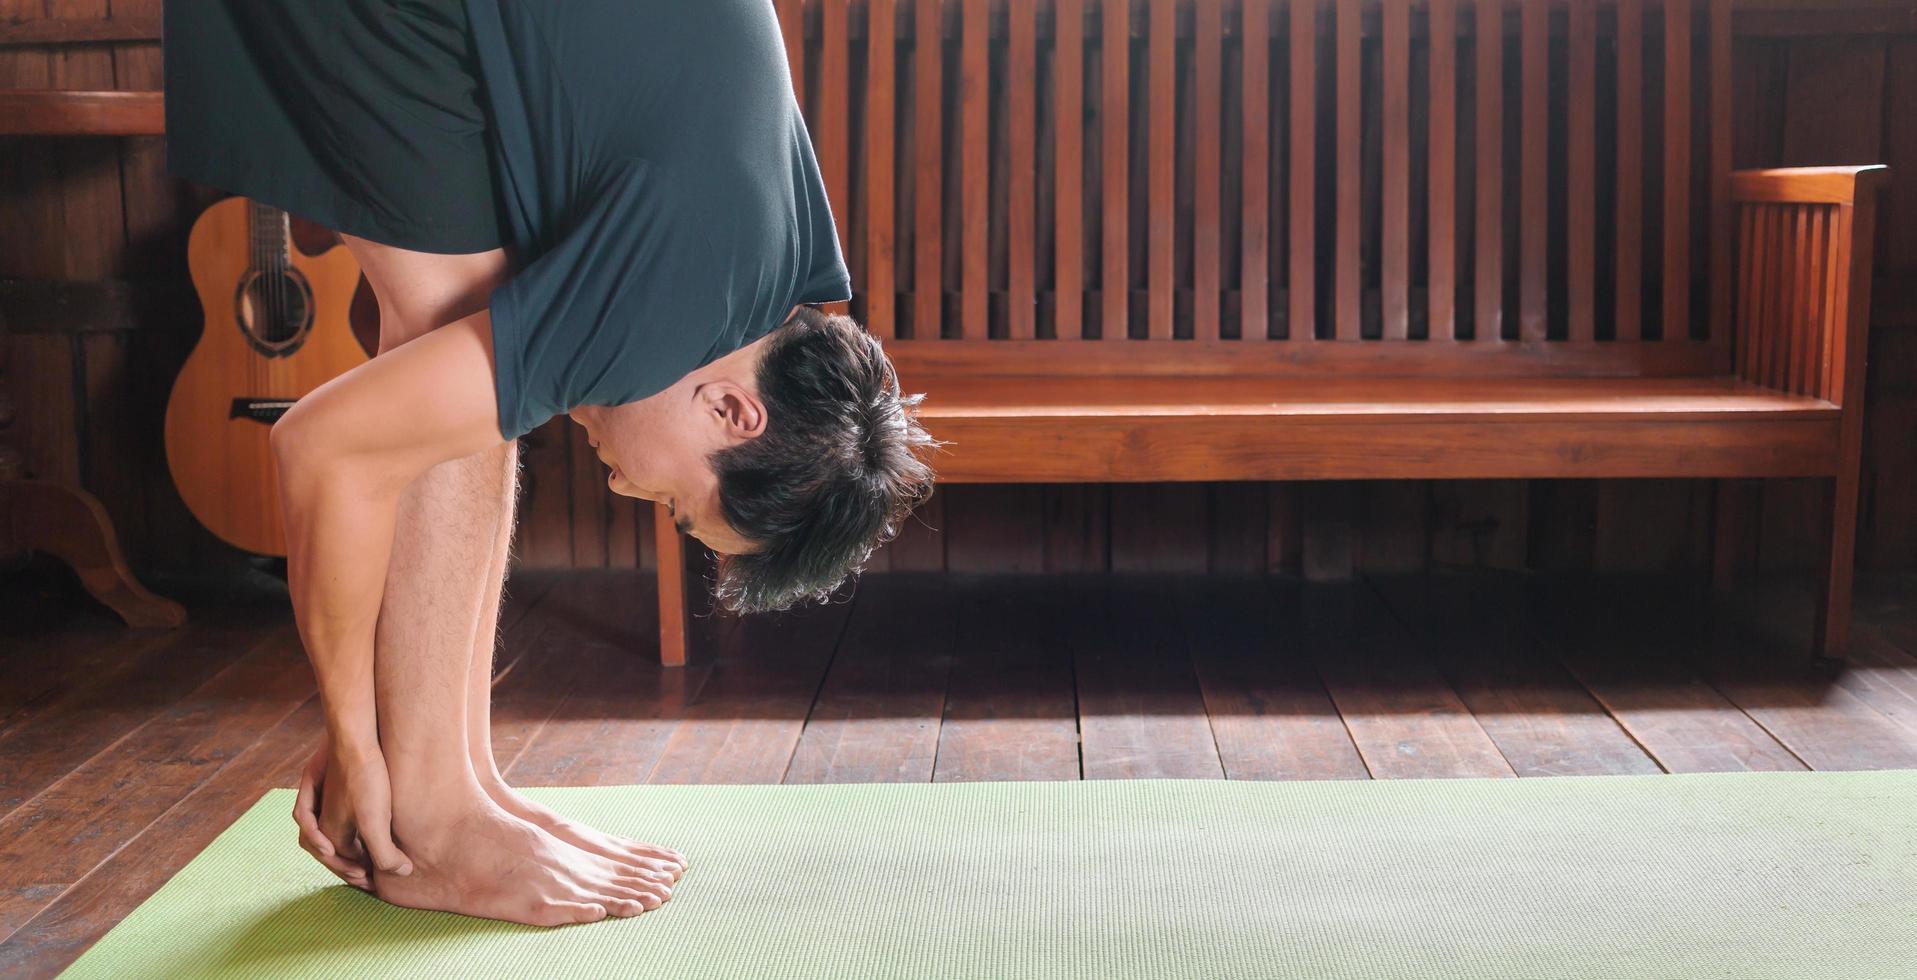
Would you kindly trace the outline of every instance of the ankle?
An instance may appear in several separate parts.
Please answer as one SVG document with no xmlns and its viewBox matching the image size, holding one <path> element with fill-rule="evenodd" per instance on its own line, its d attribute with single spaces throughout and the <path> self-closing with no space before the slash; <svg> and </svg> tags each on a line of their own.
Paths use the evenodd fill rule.
<svg viewBox="0 0 1917 980">
<path fill-rule="evenodd" d="M 497 812 L 498 808 L 486 794 L 475 785 L 467 787 L 449 787 L 438 793 L 409 793 L 404 799 L 395 793 L 392 822 L 395 843 L 411 857 L 429 866 L 438 863 L 438 859 L 463 846 L 473 823 Z"/>
<path fill-rule="evenodd" d="M 402 818 L 429 825 L 484 805 L 489 800 L 482 783 L 463 759 L 457 764 L 419 766 L 402 764 L 388 766 L 395 822 Z"/>
</svg>

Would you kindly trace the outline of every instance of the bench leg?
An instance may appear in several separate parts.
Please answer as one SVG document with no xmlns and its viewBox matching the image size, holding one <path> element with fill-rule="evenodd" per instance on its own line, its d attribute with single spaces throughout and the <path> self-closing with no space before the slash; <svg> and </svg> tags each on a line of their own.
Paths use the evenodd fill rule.
<svg viewBox="0 0 1917 980">
<path fill-rule="evenodd" d="M 125 561 L 108 515 L 98 500 L 84 490 L 43 480 L 0 479 L 0 556 L 17 549 L 43 551 L 70 565 L 88 592 L 134 628 L 177 628 L 187 623 L 186 611 L 179 603 L 147 591 L 135 577 Z"/>
<path fill-rule="evenodd" d="M 688 589 L 684 541 L 667 507 L 659 502 L 654 504 L 659 625 L 660 659 L 663 666 L 684 667 L 687 655 Z"/>
<path fill-rule="evenodd" d="M 1813 656 L 1827 664 L 1842 664 L 1848 657 L 1860 474 L 1858 464 L 1852 460 L 1834 481 L 1828 560 L 1821 570 L 1817 597 Z"/>
<path fill-rule="evenodd" d="M 1713 551 L 1711 586 L 1714 598 L 1722 601 L 1734 594 L 1746 564 L 1754 487 L 1751 480 L 1719 479 L 1715 481 Z"/>
</svg>

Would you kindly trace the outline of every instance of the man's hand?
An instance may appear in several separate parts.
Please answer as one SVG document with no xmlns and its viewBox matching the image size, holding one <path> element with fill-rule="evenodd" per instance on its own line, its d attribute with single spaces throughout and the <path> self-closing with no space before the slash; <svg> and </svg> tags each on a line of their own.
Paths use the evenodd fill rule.
<svg viewBox="0 0 1917 980">
<path fill-rule="evenodd" d="M 304 768 L 293 815 L 300 829 L 300 845 L 346 883 L 371 892 L 370 871 L 375 868 L 388 873 L 404 875 L 412 873 L 412 861 L 391 842 L 390 785 L 383 759 L 376 747 L 368 752 L 336 751 L 330 738 L 322 742 Z"/>
</svg>

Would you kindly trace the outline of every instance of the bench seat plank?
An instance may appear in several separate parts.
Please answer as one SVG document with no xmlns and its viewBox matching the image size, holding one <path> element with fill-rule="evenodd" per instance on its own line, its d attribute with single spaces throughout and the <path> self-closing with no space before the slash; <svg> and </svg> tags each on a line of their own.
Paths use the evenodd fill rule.
<svg viewBox="0 0 1917 980">
<path fill-rule="evenodd" d="M 1816 476 L 1835 472 L 1839 410 L 1822 399 L 1782 393 L 1726 378 L 1346 378 L 1284 380 L 1208 377 L 920 377 L 905 378 L 906 389 L 927 394 L 919 415 L 931 434 L 949 442 L 936 462 L 943 482 L 1091 482 L 1431 478 Z"/>
<path fill-rule="evenodd" d="M 1782 392 L 1730 378 L 1393 378 L 1265 379 L 1238 377 L 1116 376 L 1071 378 L 1009 375 L 945 377 L 923 374 L 902 379 L 907 389 L 928 394 L 919 414 L 929 427 L 946 418 L 1209 416 L 1307 417 L 1324 419 L 1393 417 L 1412 420 L 1535 418 L 1555 421 L 1644 417 L 1661 421 L 1696 420 L 1757 415 L 1772 419 L 1835 419 L 1840 410 L 1824 399 Z"/>
</svg>

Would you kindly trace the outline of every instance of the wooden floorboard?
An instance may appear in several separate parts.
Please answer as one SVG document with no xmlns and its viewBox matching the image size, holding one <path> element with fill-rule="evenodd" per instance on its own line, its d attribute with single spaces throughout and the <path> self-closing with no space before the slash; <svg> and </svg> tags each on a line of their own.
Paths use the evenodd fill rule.
<svg viewBox="0 0 1917 980">
<path fill-rule="evenodd" d="M 954 587 L 942 577 L 905 574 L 875 577 L 858 583 L 855 603 L 782 780 L 794 784 L 864 782 L 929 782 L 933 777 L 954 646 L 957 606 Z"/>
<path fill-rule="evenodd" d="M 233 662 L 277 617 L 255 608 L 241 611 L 216 610 L 192 629 L 109 633 L 107 661 L 80 658 L 87 666 L 46 687 L 35 700 L 20 707 L 0 734 L 0 818 L 7 814 L 97 752 L 111 746 L 170 702 L 187 694 Z M 50 658 L 63 655 L 56 649 L 47 651 Z M 7 687 L 15 684 L 11 671 Z"/>
<path fill-rule="evenodd" d="M 123 857 L 103 861 L 72 885 L 0 945 L 0 976 L 40 977 L 54 975 L 154 892 L 260 798 L 265 790 L 281 783 L 307 759 L 324 730 L 320 705 L 315 695 L 131 838 L 119 852 Z M 289 846 L 296 846 L 297 829 L 288 815 L 285 835 Z"/>
<path fill-rule="evenodd" d="M 953 657 L 939 732 L 934 781 L 1029 780 L 1071 780 L 1080 778 L 1078 717 L 1071 653 L 1063 618 L 1069 611 L 1052 591 L 1018 578 L 995 577 L 966 583 L 960 596 Z"/>
<path fill-rule="evenodd" d="M 1395 612 L 1413 628 L 1471 714 L 1518 776 L 1639 774 L 1663 771 L 1597 700 L 1543 648 L 1550 630 L 1535 630 L 1525 607 L 1521 583 L 1511 576 L 1467 576 L 1440 574 L 1394 577 L 1376 583 Z"/>
<path fill-rule="evenodd" d="M 1069 576 L 871 575 L 834 603 L 771 616 L 698 618 L 689 666 L 658 665 L 651 576 L 629 571 L 515 574 L 500 618 L 493 714 L 496 758 L 515 784 L 814 782 L 1178 777 L 1252 779 L 1387 778 L 1917 767 L 1917 576 L 1868 577 L 1860 590 L 1856 648 L 1844 670 L 1820 673 L 1808 660 L 1808 585 L 1756 588 L 1707 617 L 1697 584 L 1650 578 L 1605 580 L 1470 574 L 1311 585 L 1262 576 Z M 88 606 L 58 616 L 7 597 L 0 607 L 22 612 L 0 627 L 0 975 L 52 976 L 162 884 L 270 787 L 290 785 L 321 734 L 319 706 L 282 596 L 200 604 L 182 631 L 129 632 Z"/>
<path fill-rule="evenodd" d="M 1705 640 L 1688 645 L 1685 650 L 1721 692 L 1812 769 L 1853 770 L 1917 768 L 1917 734 L 1889 717 L 1809 661 L 1811 613 L 1810 591 L 1804 586 L 1755 589 L 1711 619 Z M 1647 591 L 1635 583 L 1624 583 L 1614 592 L 1670 620 L 1696 615 L 1696 605 L 1680 603 L 1668 590 Z"/>
<path fill-rule="evenodd" d="M 1305 651 L 1298 626 L 1299 590 L 1293 585 L 1281 586 L 1276 601 L 1262 578 L 1243 577 L 1181 578 L 1175 585 L 1178 607 L 1225 774 L 1229 779 L 1365 779 L 1369 774 L 1348 730 Z"/>
<path fill-rule="evenodd" d="M 1189 653 L 1189 644 L 1177 620 L 1172 581 L 1168 576 L 1118 575 L 1059 583 L 1058 587 L 1069 609 L 1082 743 L 1084 779 L 1147 778 L 1224 778 L 1224 770 Z"/>
<path fill-rule="evenodd" d="M 1667 773 L 1804 770 L 1804 763 L 1705 679 L 1691 664 L 1660 644 L 1655 632 L 1674 628 L 1642 617 L 1626 622 L 1595 597 L 1590 582 L 1549 580 L 1533 583 L 1525 599 L 1540 632 L 1551 634 L 1550 651 Z"/>
<path fill-rule="evenodd" d="M 711 671 L 709 664 L 664 670 L 659 666 L 656 639 L 656 601 L 650 576 L 620 570 L 582 580 L 573 599 L 615 618 L 613 629 L 579 629 L 575 620 L 561 611 L 538 617 L 544 629 L 527 643 L 529 650 L 519 670 L 505 676 L 494 691 L 494 755 L 508 781 L 515 785 L 596 785 L 637 783 L 655 766 L 671 732 Z M 504 728 L 496 724 L 503 717 L 509 720 Z"/>
<path fill-rule="evenodd" d="M 1365 584 L 1307 585 L 1302 596 L 1300 627 L 1305 646 L 1373 778 L 1512 777 L 1516 773 L 1454 689 L 1372 588 Z"/>
<path fill-rule="evenodd" d="M 754 617 L 731 618 L 720 626 L 698 662 L 710 664 L 710 674 L 674 726 L 651 771 L 640 782 L 677 784 L 779 783 L 783 780 L 853 603 L 838 599 L 831 603 Z"/>
<path fill-rule="evenodd" d="M 0 925 L 0 938 L 11 934 L 135 836 L 314 693 L 313 681 L 291 623 L 271 627 L 245 654 L 187 696 L 168 704 L 108 749 L 92 756 L 0 820 Z"/>
<path fill-rule="evenodd" d="M 1917 658 L 1886 640 L 1874 629 L 1859 629 L 1851 654 L 1851 666 L 1837 678 L 1837 683 L 1860 700 L 1868 704 L 1886 717 L 1913 732 L 1917 732 Z"/>
</svg>

